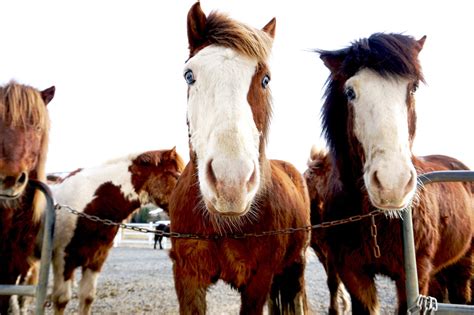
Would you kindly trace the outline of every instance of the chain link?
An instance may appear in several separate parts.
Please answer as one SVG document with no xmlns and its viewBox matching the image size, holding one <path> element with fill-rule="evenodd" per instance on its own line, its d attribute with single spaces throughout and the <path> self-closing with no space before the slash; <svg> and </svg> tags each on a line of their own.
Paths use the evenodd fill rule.
<svg viewBox="0 0 474 315">
<path fill-rule="evenodd" d="M 241 239 L 249 237 L 259 238 L 257 237 L 271 236 L 283 234 L 292 234 L 298 232 L 308 232 L 314 229 L 323 228 L 327 228 L 354 222 L 360 221 L 366 218 L 372 217 L 372 224 L 371 229 L 373 240 L 378 252 L 378 257 L 380 257 L 380 250 L 378 247 L 376 238 L 377 232 L 374 217 L 384 212 L 378 209 L 366 214 L 353 216 L 348 218 L 326 222 L 319 224 L 295 228 L 289 228 L 269 231 L 265 231 L 258 233 L 229 234 L 225 235 L 213 234 L 196 234 L 172 232 L 167 232 L 140 227 L 133 226 L 107 219 L 103 219 L 97 216 L 88 214 L 78 211 L 70 206 L 64 205 L 56 204 L 54 209 L 58 210 L 65 208 L 70 213 L 94 222 L 98 222 L 108 226 L 114 226 L 138 232 L 147 233 L 152 233 L 161 236 L 173 238 L 214 240 L 222 238 L 226 238 Z M 375 236 L 373 231 L 375 225 Z M 374 254 L 376 250 L 374 246 Z"/>
<path fill-rule="evenodd" d="M 371 233 L 373 244 L 373 249 L 374 257 L 376 258 L 380 258 L 381 254 L 380 252 L 380 248 L 377 241 L 377 228 L 375 220 L 375 216 L 371 216 Z"/>
</svg>

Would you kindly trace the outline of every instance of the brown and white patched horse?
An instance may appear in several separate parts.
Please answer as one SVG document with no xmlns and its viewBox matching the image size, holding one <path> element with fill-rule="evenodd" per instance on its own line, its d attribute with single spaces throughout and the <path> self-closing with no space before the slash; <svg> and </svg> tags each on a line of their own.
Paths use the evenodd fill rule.
<svg viewBox="0 0 474 315">
<path fill-rule="evenodd" d="M 404 208 L 411 207 L 413 211 L 413 220 L 420 293 L 427 296 L 430 281 L 437 273 L 450 266 L 451 270 L 460 270 L 456 289 L 449 292 L 449 300 L 454 303 L 467 303 L 470 299 L 470 277 L 466 277 L 465 261 L 472 258 L 471 242 L 473 230 L 472 194 L 470 185 L 461 183 L 442 183 L 430 184 L 417 191 L 417 174 L 438 170 L 448 170 L 446 164 L 415 157 L 411 152 L 416 130 L 415 91 L 419 83 L 423 78 L 418 58 L 426 37 L 416 40 L 407 35 L 376 33 L 366 39 L 358 40 L 348 47 L 337 51 L 319 51 L 321 58 L 330 71 L 322 113 L 323 130 L 330 150 L 332 167 L 328 190 L 324 204 L 324 221 L 344 218 L 369 212 L 377 208 L 385 210 L 388 215 L 376 217 L 381 257 L 375 258 L 372 251 L 370 224 L 365 221 L 327 229 L 327 236 L 329 253 L 343 282 L 351 295 L 352 309 L 355 314 L 372 314 L 377 312 L 378 304 L 374 279 L 376 274 L 387 275 L 396 282 L 400 315 L 406 311 L 405 277 L 402 248 L 401 223 L 397 218 Z"/>
<path fill-rule="evenodd" d="M 169 198 L 184 167 L 184 163 L 174 148 L 170 150 L 160 150 L 131 155 L 111 161 L 99 167 L 82 169 L 67 177 L 60 183 L 51 187 L 56 201 L 59 205 L 66 205 L 80 212 L 116 222 L 122 222 L 135 210 L 148 203 L 152 203 L 164 209 L 168 208 Z M 57 213 L 53 252 L 53 260 L 54 282 L 52 297 L 54 304 L 55 314 L 63 314 L 66 306 L 72 296 L 71 287 L 75 268 L 82 267 L 82 276 L 79 286 L 79 314 L 90 314 L 91 306 L 96 294 L 97 279 L 119 228 L 70 214 L 64 206 Z"/>
<path fill-rule="evenodd" d="M 41 192 L 36 192 L 28 186 L 29 179 L 36 179 L 46 182 L 45 167 L 49 135 L 49 117 L 46 106 L 54 97 L 55 87 L 40 91 L 32 87 L 12 82 L 0 88 L 0 235 L 0 284 L 14 284 L 26 275 L 33 261 L 33 254 L 36 238 L 40 227 L 42 214 L 44 210 L 44 198 Z M 0 314 L 7 314 L 9 306 L 9 296 L 0 296 Z"/>
<path fill-rule="evenodd" d="M 271 111 L 269 84 L 270 76 L 267 63 L 275 30 L 275 19 L 271 20 L 262 30 L 253 29 L 214 11 L 206 17 L 201 8 L 198 2 L 188 12 L 188 34 L 190 57 L 185 66 L 184 76 L 188 86 L 188 107 L 187 114 L 190 139 L 190 160 L 177 184 L 170 201 L 171 232 L 218 236 L 212 239 L 192 239 L 172 238 L 171 257 L 173 261 L 174 280 L 181 314 L 203 314 L 206 310 L 206 290 L 220 278 L 241 293 L 241 314 L 261 314 L 268 297 L 270 313 L 303 313 L 307 309 L 304 282 L 305 250 L 309 242 L 309 234 L 303 231 L 287 234 L 236 239 L 228 236 L 232 234 L 251 234 L 282 229 L 309 226 L 309 200 L 304 180 L 297 170 L 287 162 L 266 159 L 265 146 Z"/>
</svg>

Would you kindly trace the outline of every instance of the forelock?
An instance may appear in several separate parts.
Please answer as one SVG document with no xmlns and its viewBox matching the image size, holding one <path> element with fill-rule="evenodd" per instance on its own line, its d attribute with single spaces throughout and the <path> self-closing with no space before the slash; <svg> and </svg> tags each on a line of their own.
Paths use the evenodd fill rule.
<svg viewBox="0 0 474 315">
<path fill-rule="evenodd" d="M 256 60 L 260 63 L 265 63 L 270 55 L 273 40 L 268 34 L 261 30 L 259 30 L 238 22 L 230 18 L 225 14 L 213 11 L 208 16 L 206 24 L 206 38 L 209 44 L 213 44 L 234 49 L 243 55 Z"/>
</svg>

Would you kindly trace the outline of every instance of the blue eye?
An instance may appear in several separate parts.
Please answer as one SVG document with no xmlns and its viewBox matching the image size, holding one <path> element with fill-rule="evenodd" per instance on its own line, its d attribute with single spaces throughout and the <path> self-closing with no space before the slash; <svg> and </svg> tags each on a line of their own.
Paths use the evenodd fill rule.
<svg viewBox="0 0 474 315">
<path fill-rule="evenodd" d="M 192 70 L 187 70 L 184 74 L 185 81 L 186 81 L 188 85 L 192 85 L 195 81 L 194 76 Z"/>
<path fill-rule="evenodd" d="M 270 81 L 270 79 L 269 75 L 265 75 L 262 80 L 262 86 L 265 90 Z"/>
<path fill-rule="evenodd" d="M 349 86 L 345 89 L 344 93 L 348 101 L 352 101 L 356 98 L 356 94 L 353 88 Z"/>
</svg>

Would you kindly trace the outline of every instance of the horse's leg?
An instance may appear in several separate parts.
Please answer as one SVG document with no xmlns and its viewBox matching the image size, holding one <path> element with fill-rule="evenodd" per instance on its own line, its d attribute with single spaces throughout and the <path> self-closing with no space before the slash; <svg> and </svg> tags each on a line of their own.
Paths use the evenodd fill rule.
<svg viewBox="0 0 474 315">
<path fill-rule="evenodd" d="M 215 250 L 213 243 L 200 240 L 196 240 L 176 239 L 173 243 L 172 249 L 170 252 L 170 257 L 173 262 L 173 273 L 176 293 L 178 298 L 180 315 L 197 315 L 206 313 L 206 293 L 207 289 L 211 284 L 219 279 L 219 268 L 214 259 L 213 250 Z"/>
<path fill-rule="evenodd" d="M 292 265 L 284 270 L 282 274 L 274 276 L 272 284 L 269 304 L 269 314 L 282 314 L 286 313 L 295 314 L 306 314 L 308 310 L 304 279 L 304 272 L 305 264 L 303 257 L 302 261 L 293 263 Z"/>
<path fill-rule="evenodd" d="M 156 247 L 158 239 L 155 235 L 154 242 L 154 250 L 156 250 Z"/>
<path fill-rule="evenodd" d="M 86 267 L 83 267 L 81 280 L 79 284 L 79 314 L 84 315 L 89 315 L 91 312 L 91 305 L 96 297 L 97 279 L 100 272 Z"/>
<path fill-rule="evenodd" d="M 34 261 L 36 262 L 33 262 L 24 280 L 24 284 L 29 285 L 37 285 L 38 283 L 39 271 L 40 264 L 39 266 L 39 261 Z M 33 298 L 28 296 L 19 296 L 19 300 L 20 314 L 24 315 L 28 314 L 28 309 L 30 305 L 33 300 Z"/>
<path fill-rule="evenodd" d="M 419 294 L 427 296 L 430 282 L 430 275 L 432 268 L 431 257 L 417 257 L 417 270 L 418 278 Z M 399 279 L 396 282 L 398 301 L 398 315 L 407 314 L 407 300 L 405 282 L 406 276 L 403 268 L 399 275 Z"/>
<path fill-rule="evenodd" d="M 54 306 L 54 315 L 60 315 L 64 314 L 65 308 L 72 296 L 72 271 L 67 281 L 64 277 L 63 272 L 59 272 L 58 268 L 53 268 L 54 275 L 53 288 L 52 296 L 51 296 Z"/>
<path fill-rule="evenodd" d="M 405 276 L 402 276 L 402 277 L 395 281 L 396 285 L 397 292 L 398 302 L 397 314 L 401 315 L 403 314 L 407 314 L 407 300 L 405 282 Z"/>
<path fill-rule="evenodd" d="M 443 270 L 441 272 L 445 278 L 452 281 L 446 281 L 446 287 L 448 292 L 449 302 L 455 304 L 468 304 L 471 300 L 471 288 L 472 266 L 472 254 L 469 250 L 459 261 L 452 265 L 447 267 Z M 457 279 L 454 282 L 453 279 Z"/>
<path fill-rule="evenodd" d="M 330 315 L 338 315 L 339 313 L 338 292 L 341 282 L 334 265 L 332 265 L 328 258 L 326 266 L 327 278 L 327 283 L 330 295 L 330 303 L 328 313 Z"/>
<path fill-rule="evenodd" d="M 159 239 L 159 244 L 161 251 L 163 249 L 162 242 L 163 236 L 160 236 Z"/>
<path fill-rule="evenodd" d="M 354 269 L 350 266 L 344 270 L 340 274 L 341 279 L 345 285 L 351 297 L 352 307 L 352 314 L 379 314 L 379 305 L 377 297 L 374 276 L 369 274 L 358 268 Z"/>
<path fill-rule="evenodd" d="M 198 274 L 193 274 L 192 270 L 187 270 L 187 268 L 182 268 L 175 265 L 173 266 L 174 275 L 175 289 L 177 294 L 179 305 L 179 310 L 181 315 L 202 315 L 206 313 L 206 293 L 207 289 L 211 283 L 208 281 L 202 282 Z"/>
<path fill-rule="evenodd" d="M 263 314 L 263 308 L 271 289 L 273 276 L 273 272 L 272 267 L 267 265 L 261 267 L 247 284 L 244 288 L 239 290 L 241 293 L 241 304 L 240 315 L 259 315 Z M 272 305 L 272 300 L 269 306 L 269 314 L 280 314 L 277 312 L 275 312 L 275 305 Z"/>
</svg>

